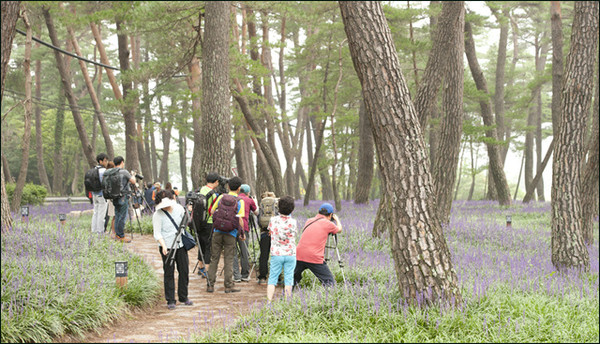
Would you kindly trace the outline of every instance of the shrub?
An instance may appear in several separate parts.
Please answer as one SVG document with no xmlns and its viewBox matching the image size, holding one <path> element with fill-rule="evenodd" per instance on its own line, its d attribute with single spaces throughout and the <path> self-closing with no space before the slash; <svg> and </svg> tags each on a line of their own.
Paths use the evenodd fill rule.
<svg viewBox="0 0 600 344">
<path fill-rule="evenodd" d="M 44 186 L 38 185 L 31 183 L 27 183 L 24 187 L 22 196 L 21 201 L 21 205 L 43 205 L 48 192 Z M 7 195 L 10 203 L 12 203 L 13 198 L 16 185 L 15 183 L 7 183 L 6 186 Z"/>
</svg>

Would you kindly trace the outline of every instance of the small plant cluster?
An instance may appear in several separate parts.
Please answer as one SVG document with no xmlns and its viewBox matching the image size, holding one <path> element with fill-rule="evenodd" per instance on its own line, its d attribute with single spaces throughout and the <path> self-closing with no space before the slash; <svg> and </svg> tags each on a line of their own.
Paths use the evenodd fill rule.
<svg viewBox="0 0 600 344">
<path fill-rule="evenodd" d="M 160 295 L 160 284 L 152 268 L 143 262 L 141 258 L 130 253 L 121 244 L 108 239 L 104 236 L 89 232 L 90 216 L 71 217 L 64 225 L 58 222 L 57 214 L 90 207 L 90 204 L 73 206 L 66 204 L 49 207 L 33 207 L 28 221 L 16 220 L 12 230 L 2 235 L 2 282 L 1 311 L 2 319 L 1 342 L 48 342 L 57 336 L 67 334 L 82 334 L 86 331 L 96 329 L 127 312 L 128 306 L 141 307 L 152 304 Z M 127 288 L 117 287 L 115 281 L 115 261 L 127 261 L 129 274 Z"/>
<path fill-rule="evenodd" d="M 47 191 L 45 187 L 41 185 L 37 185 L 32 183 L 28 183 L 24 186 L 20 205 L 43 205 L 45 199 L 47 195 Z M 15 183 L 6 183 L 6 190 L 9 203 L 12 203 L 13 198 L 16 185 Z"/>
<path fill-rule="evenodd" d="M 323 288 L 312 274 L 307 273 L 291 298 L 269 304 L 256 304 L 253 312 L 237 321 L 234 326 L 222 326 L 201 335 L 193 334 L 186 341 L 207 342 L 580 342 L 599 342 L 599 278 L 597 222 L 594 244 L 589 246 L 591 268 L 589 273 L 574 271 L 557 273 L 550 262 L 550 203 L 516 204 L 508 209 L 491 202 L 455 202 L 450 223 L 444 230 L 465 302 L 456 307 L 436 305 L 425 307 L 412 306 L 400 295 L 387 233 L 378 239 L 370 236 L 378 204 L 360 205 L 345 202 L 339 215 L 345 229 L 339 236 L 339 248 L 344 264 L 345 284 L 334 252 L 329 252 L 329 265 L 338 283 L 334 288 Z M 301 225 L 307 218 L 315 215 L 320 202 L 310 202 L 305 208 L 299 202 L 293 215 Z M 506 227 L 506 215 L 512 215 L 512 227 Z"/>
</svg>

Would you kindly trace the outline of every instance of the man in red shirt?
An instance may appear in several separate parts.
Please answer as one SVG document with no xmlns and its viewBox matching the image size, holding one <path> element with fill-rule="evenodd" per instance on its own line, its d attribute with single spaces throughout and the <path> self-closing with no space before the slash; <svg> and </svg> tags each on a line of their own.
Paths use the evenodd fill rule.
<svg viewBox="0 0 600 344">
<path fill-rule="evenodd" d="M 324 259 L 324 251 L 329 234 L 336 234 L 342 231 L 342 226 L 337 216 L 333 214 L 334 210 L 332 205 L 328 203 L 323 203 L 319 209 L 318 215 L 306 221 L 302 235 L 296 249 L 296 257 L 297 261 L 294 273 L 294 285 L 296 286 L 302 278 L 302 272 L 308 268 L 316 276 L 323 285 L 333 285 L 335 280 Z"/>
</svg>

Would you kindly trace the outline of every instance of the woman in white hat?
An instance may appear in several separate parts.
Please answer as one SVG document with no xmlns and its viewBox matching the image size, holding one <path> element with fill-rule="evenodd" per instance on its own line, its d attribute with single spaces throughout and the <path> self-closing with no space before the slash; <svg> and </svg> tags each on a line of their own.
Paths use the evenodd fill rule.
<svg viewBox="0 0 600 344">
<path fill-rule="evenodd" d="M 153 229 L 154 237 L 159 243 L 159 250 L 163 261 L 165 297 L 167 301 L 167 307 L 170 309 L 176 309 L 174 270 L 174 266 L 167 262 L 166 259 L 176 237 L 178 228 L 175 224 L 179 225 L 185 214 L 185 210 L 179 203 L 174 200 L 172 190 L 160 190 L 156 196 L 156 210 L 153 216 Z M 177 245 L 175 257 L 175 261 L 179 275 L 178 280 L 177 292 L 179 301 L 187 305 L 193 305 L 193 302 L 188 298 L 189 268 L 189 260 L 187 251 L 183 247 L 181 240 Z M 173 220 L 169 219 L 169 215 Z"/>
</svg>

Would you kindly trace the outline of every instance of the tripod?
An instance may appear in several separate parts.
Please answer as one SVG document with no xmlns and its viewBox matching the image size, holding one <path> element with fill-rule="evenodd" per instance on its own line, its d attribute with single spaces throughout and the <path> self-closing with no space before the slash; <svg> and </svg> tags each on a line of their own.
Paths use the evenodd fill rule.
<svg viewBox="0 0 600 344">
<path fill-rule="evenodd" d="M 338 265 L 342 273 L 344 284 L 346 284 L 346 281 L 343 267 L 343 263 L 340 256 L 338 246 L 337 234 L 329 234 L 327 240 L 325 248 L 325 262 L 327 262 L 331 259 L 329 258 L 330 254 L 329 249 L 334 249 L 336 253 L 336 257 L 337 259 Z M 316 282 L 316 278 L 313 282 L 313 289 Z"/>
<path fill-rule="evenodd" d="M 250 234 L 250 238 L 252 241 L 252 262 L 251 267 L 249 271 L 249 276 L 251 276 L 253 271 L 254 271 L 257 261 L 256 252 L 256 242 L 260 241 L 257 228 L 258 228 L 256 215 L 253 213 L 251 213 L 249 219 Z"/>
<path fill-rule="evenodd" d="M 142 233 L 141 225 L 140 223 L 138 214 L 133 206 L 132 195 L 136 194 L 135 193 L 136 188 L 134 186 L 134 192 L 126 196 L 129 197 L 129 207 L 128 211 L 130 223 L 132 223 L 133 222 L 131 213 L 133 212 L 137 221 L 138 227 L 141 235 Z M 131 237 L 133 240 L 133 229 L 131 232 Z M 138 204 L 140 203 L 135 203 Z"/>
</svg>

